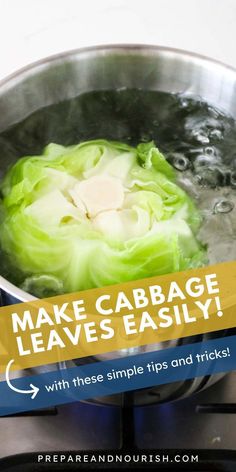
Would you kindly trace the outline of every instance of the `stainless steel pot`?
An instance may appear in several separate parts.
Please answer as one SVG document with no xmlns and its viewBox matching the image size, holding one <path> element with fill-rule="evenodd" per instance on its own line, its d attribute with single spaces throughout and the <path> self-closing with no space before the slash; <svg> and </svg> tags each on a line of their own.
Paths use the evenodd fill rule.
<svg viewBox="0 0 236 472">
<path fill-rule="evenodd" d="M 183 94 L 200 97 L 207 102 L 224 111 L 236 118 L 236 71 L 218 62 L 190 53 L 173 49 L 153 46 L 131 45 L 121 45 L 88 48 L 61 54 L 41 61 L 23 69 L 4 80 L 0 84 L 0 132 L 21 121 L 34 112 L 44 107 L 72 98 L 89 91 L 128 88 L 138 88 L 144 90 L 155 90 Z M 145 404 L 181 398 L 208 386 L 215 382 L 220 376 L 216 376 L 209 378 L 199 378 L 134 392 L 133 399 L 135 404 Z M 28 301 L 34 298 L 5 279 L 0 276 L 0 284 L 3 304 L 10 304 L 20 301 Z M 117 395 L 99 401 L 118 404 L 121 400 L 121 396 Z M 0 156 L 0 172 L 4 173 L 9 164 Z"/>
</svg>

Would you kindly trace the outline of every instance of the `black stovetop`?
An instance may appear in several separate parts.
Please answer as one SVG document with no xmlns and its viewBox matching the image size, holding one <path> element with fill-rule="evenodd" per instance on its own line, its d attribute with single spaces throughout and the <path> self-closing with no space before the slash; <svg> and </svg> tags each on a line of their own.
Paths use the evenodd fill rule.
<svg viewBox="0 0 236 472">
<path fill-rule="evenodd" d="M 120 450 L 126 451 L 149 450 L 161 451 L 166 450 L 198 450 L 204 468 L 178 469 L 179 470 L 203 470 L 207 472 L 211 470 L 236 471 L 236 415 L 236 373 L 231 373 L 211 387 L 191 397 L 170 403 L 158 404 L 154 406 L 131 408 L 132 393 L 124 396 L 124 408 L 105 406 L 79 402 L 58 407 L 16 416 L 0 418 L 0 470 L 12 472 L 37 470 L 30 467 L 30 453 L 38 453 L 48 451 L 99 451 Z M 18 458 L 19 463 L 24 454 L 28 454 L 29 460 L 29 466 L 25 463 L 24 468 L 7 468 L 12 461 L 5 458 L 17 454 L 22 454 Z M 63 470 L 52 468 L 47 465 L 43 470 Z"/>
</svg>

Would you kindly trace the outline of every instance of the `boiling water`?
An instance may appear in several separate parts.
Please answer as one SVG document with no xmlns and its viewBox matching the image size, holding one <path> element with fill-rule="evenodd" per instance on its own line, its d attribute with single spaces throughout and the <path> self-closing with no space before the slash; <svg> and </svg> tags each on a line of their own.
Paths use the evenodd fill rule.
<svg viewBox="0 0 236 472">
<path fill-rule="evenodd" d="M 40 154 L 43 147 L 50 142 L 54 142 L 66 145 L 74 144 L 84 140 L 99 138 L 118 140 L 132 144 L 153 140 L 169 161 L 176 169 L 179 183 L 194 199 L 203 216 L 203 222 L 198 238 L 207 245 L 209 264 L 236 259 L 236 124 L 232 118 L 200 101 L 165 93 L 123 89 L 114 91 L 91 92 L 71 100 L 42 109 L 0 135 L 0 161 L 1 177 L 5 172 L 7 167 L 16 161 L 20 156 Z M 11 268 L 6 258 L 1 255 L 1 274 L 19 285 L 23 282 L 22 275 Z"/>
</svg>

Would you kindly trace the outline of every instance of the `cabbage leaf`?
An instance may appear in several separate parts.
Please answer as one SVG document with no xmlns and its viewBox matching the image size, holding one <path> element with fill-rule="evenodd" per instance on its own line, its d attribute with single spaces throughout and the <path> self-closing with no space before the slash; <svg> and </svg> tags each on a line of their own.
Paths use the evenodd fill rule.
<svg viewBox="0 0 236 472">
<path fill-rule="evenodd" d="M 125 144 L 103 140 L 94 140 L 67 147 L 56 144 L 49 144 L 39 156 L 28 156 L 21 159 L 10 169 L 1 184 L 2 201 L 1 210 L 0 245 L 13 264 L 22 274 L 22 288 L 37 296 L 81 290 L 179 271 L 205 264 L 205 250 L 197 240 L 197 232 L 201 222 L 201 217 L 193 201 L 176 182 L 175 171 L 158 149 L 153 142 L 140 144 L 135 148 Z"/>
</svg>

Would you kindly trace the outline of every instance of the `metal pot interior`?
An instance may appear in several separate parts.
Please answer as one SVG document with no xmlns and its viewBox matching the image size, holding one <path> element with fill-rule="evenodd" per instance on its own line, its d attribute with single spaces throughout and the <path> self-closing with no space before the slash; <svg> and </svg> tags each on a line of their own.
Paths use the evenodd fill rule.
<svg viewBox="0 0 236 472">
<path fill-rule="evenodd" d="M 71 52 L 47 59 L 25 69 L 4 80 L 0 85 L 0 146 L 2 150 L 0 160 L 0 177 L 4 174 L 7 168 L 23 154 L 36 154 L 45 145 L 52 141 L 64 144 L 73 144 L 76 140 L 76 129 L 80 124 L 76 109 L 72 107 L 68 108 L 65 102 L 86 92 L 106 90 L 138 89 L 148 91 L 158 91 L 181 94 L 192 97 L 199 97 L 208 103 L 236 118 L 236 71 L 219 63 L 186 52 L 152 46 L 120 46 L 91 48 Z M 188 395 L 214 382 L 214 379 L 195 379 L 150 389 L 134 393 L 133 400 L 135 404 L 149 404 L 154 402 L 174 399 Z M 27 133 L 19 132 L 16 143 L 9 143 L 4 137 L 5 131 L 44 107 L 61 103 L 56 113 L 49 115 L 46 122 L 32 122 L 32 127 L 27 129 Z M 93 139 L 96 128 L 97 136 L 120 140 L 124 139 L 122 126 L 114 127 L 112 123 L 105 137 L 103 125 L 95 116 L 93 128 L 84 130 L 84 139 Z M 3 291 L 4 303 L 29 300 L 34 298 L 2 277 L 0 277 L 0 286 Z M 135 133 L 142 135 L 143 119 L 148 121 L 148 105 L 144 110 Z M 120 403 L 120 396 L 101 400 L 110 403 Z"/>
</svg>

